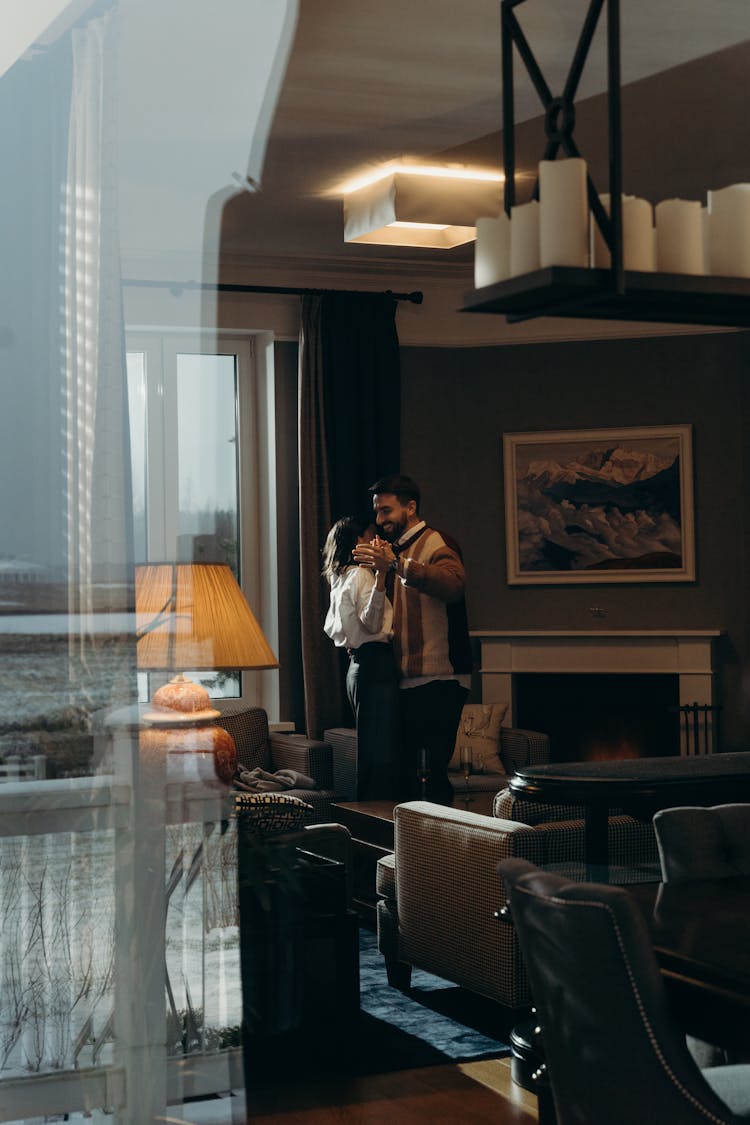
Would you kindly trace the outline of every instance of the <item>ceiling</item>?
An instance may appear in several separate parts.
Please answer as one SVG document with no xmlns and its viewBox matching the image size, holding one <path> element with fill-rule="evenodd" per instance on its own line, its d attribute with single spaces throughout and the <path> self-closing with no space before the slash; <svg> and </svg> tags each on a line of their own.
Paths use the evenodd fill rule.
<svg viewBox="0 0 750 1125">
<path fill-rule="evenodd" d="M 426 263 L 469 263 L 472 246 L 443 251 L 344 244 L 340 182 L 367 167 L 404 155 L 502 166 L 499 0 L 300 0 L 299 20 L 268 143 L 260 194 L 237 193 L 224 204 L 221 228 L 221 253 L 266 261 L 307 259 L 383 269 L 387 261 Z M 707 189 L 750 178 L 750 128 L 746 105 L 747 76 L 750 71 L 750 3 L 741 0 L 622 0 L 622 44 L 624 188 L 655 201 L 669 196 L 702 197 Z M 529 0 L 515 11 L 551 88 L 555 94 L 563 87 L 588 0 Z M 576 139 L 602 191 L 607 189 L 604 30 L 600 27 L 579 88 Z M 518 60 L 516 64 L 516 121 L 528 123 L 517 131 L 518 167 L 531 173 L 544 148 L 538 100 Z"/>
</svg>

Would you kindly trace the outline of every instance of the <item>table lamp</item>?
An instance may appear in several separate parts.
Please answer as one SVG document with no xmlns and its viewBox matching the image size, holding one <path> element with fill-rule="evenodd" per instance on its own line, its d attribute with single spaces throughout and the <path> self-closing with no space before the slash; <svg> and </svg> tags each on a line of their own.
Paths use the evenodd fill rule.
<svg viewBox="0 0 750 1125">
<path fill-rule="evenodd" d="M 170 755 L 181 755 L 181 776 L 231 784 L 236 769 L 237 757 L 233 736 L 215 723 L 221 712 L 213 708 L 206 688 L 185 677 L 181 669 L 223 671 L 276 668 L 279 664 L 228 565 L 210 563 L 146 564 L 135 568 L 137 661 L 139 670 L 164 670 L 177 673 L 172 680 L 156 691 L 149 707 L 141 717 L 149 726 L 141 732 L 141 746 Z M 167 763 L 177 769 L 174 756 Z"/>
</svg>

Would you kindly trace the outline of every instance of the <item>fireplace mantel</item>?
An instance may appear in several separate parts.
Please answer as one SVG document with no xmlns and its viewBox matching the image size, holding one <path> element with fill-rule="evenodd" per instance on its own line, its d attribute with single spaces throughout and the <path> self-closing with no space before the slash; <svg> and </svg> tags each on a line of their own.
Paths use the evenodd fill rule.
<svg viewBox="0 0 750 1125">
<path fill-rule="evenodd" d="M 514 676 L 523 673 L 601 673 L 606 674 L 661 673 L 679 676 L 679 705 L 713 706 L 715 702 L 715 643 L 722 634 L 722 630 L 482 630 L 472 631 L 471 636 L 479 642 L 482 702 L 508 702 L 509 708 L 507 722 L 513 724 Z"/>
</svg>

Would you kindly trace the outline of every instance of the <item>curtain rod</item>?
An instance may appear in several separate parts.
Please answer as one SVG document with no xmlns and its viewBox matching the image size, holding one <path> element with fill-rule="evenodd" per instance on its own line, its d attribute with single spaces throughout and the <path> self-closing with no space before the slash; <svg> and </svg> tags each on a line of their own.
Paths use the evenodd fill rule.
<svg viewBox="0 0 750 1125">
<path fill-rule="evenodd" d="M 181 295 L 184 290 L 213 290 L 221 292 L 256 293 L 268 293 L 290 295 L 331 295 L 336 294 L 359 295 L 381 295 L 390 297 L 395 300 L 419 304 L 423 303 L 423 293 L 419 291 L 401 293 L 388 290 L 383 292 L 356 290 L 250 285 L 223 283 L 205 283 L 193 281 L 179 282 L 175 281 L 122 278 L 123 286 L 155 288 L 166 288 L 175 296 Z"/>
</svg>

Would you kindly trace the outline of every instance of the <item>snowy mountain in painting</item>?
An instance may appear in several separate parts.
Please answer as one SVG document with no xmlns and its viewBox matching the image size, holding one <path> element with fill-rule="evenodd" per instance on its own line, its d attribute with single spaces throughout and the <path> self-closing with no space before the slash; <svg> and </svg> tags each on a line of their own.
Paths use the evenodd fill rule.
<svg viewBox="0 0 750 1125">
<path fill-rule="evenodd" d="M 672 461 L 660 458 L 652 453 L 632 450 L 617 447 L 609 450 L 592 450 L 580 459 L 573 459 L 563 464 L 550 460 L 531 461 L 524 478 L 544 487 L 562 482 L 569 484 L 584 480 L 621 485 L 647 479 L 669 468 Z"/>
<path fill-rule="evenodd" d="M 652 452 L 615 447 L 595 450 L 563 462 L 552 459 L 532 460 L 517 481 L 519 564 L 522 572 L 641 568 L 680 568 L 682 550 L 680 468 L 679 457 L 660 457 Z"/>
</svg>

